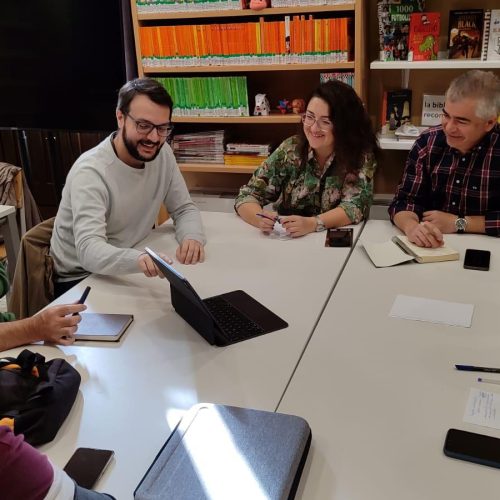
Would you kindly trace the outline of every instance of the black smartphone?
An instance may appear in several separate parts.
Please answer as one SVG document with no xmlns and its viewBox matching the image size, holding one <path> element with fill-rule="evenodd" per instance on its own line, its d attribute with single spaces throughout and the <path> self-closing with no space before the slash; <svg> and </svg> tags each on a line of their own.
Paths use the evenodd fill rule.
<svg viewBox="0 0 500 500">
<path fill-rule="evenodd" d="M 491 251 L 472 249 L 467 249 L 465 254 L 464 263 L 464 268 L 467 269 L 488 271 L 489 269 Z"/>
<path fill-rule="evenodd" d="M 444 454 L 450 457 L 496 468 L 500 468 L 500 439 L 488 436 L 455 429 L 449 429 L 446 438 L 444 446 Z"/>
<path fill-rule="evenodd" d="M 353 240 L 353 228 L 332 228 L 327 230 L 325 245 L 327 247 L 351 247 Z"/>
<path fill-rule="evenodd" d="M 91 490 L 101 476 L 114 454 L 112 450 L 108 450 L 89 448 L 78 448 L 74 453 L 64 468 L 65 472 L 80 486 Z"/>
</svg>

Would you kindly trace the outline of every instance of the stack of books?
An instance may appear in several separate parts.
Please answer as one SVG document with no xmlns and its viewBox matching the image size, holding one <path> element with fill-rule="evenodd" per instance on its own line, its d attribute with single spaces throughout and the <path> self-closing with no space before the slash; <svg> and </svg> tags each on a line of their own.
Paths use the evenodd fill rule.
<svg viewBox="0 0 500 500">
<path fill-rule="evenodd" d="M 179 134 L 174 136 L 172 147 L 178 163 L 224 163 L 224 142 L 225 134 L 224 130 L 211 131 L 186 134 Z"/>
<path fill-rule="evenodd" d="M 138 14 L 149 13 L 178 12 L 212 11 L 227 10 L 238 10 L 242 8 L 241 0 L 220 0 L 216 1 L 210 0 L 197 0 L 194 2 L 191 0 L 136 0 Z"/>
<path fill-rule="evenodd" d="M 224 164 L 230 165 L 258 166 L 269 156 L 271 149 L 271 144 L 258 144 L 236 143 L 227 143 L 226 147 L 226 151 L 224 155 Z"/>
</svg>

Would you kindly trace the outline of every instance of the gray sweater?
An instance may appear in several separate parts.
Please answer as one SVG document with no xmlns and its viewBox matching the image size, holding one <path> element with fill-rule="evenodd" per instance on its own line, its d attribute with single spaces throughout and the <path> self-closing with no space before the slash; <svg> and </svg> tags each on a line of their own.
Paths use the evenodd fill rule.
<svg viewBox="0 0 500 500">
<path fill-rule="evenodd" d="M 205 239 L 199 210 L 192 201 L 169 144 L 164 145 L 156 159 L 146 163 L 143 169 L 132 168 L 117 158 L 111 143 L 110 136 L 94 148 L 81 155 L 72 167 L 67 177 L 56 219 L 51 240 L 51 255 L 54 261 L 56 275 L 55 279 L 59 281 L 78 279 L 90 273 L 109 275 L 133 273 L 139 271 L 137 259 L 142 252 L 133 248 L 150 233 L 158 214 L 160 203 L 164 203 L 175 225 L 176 240 L 180 243 L 185 239 L 193 239 L 205 244 Z"/>
</svg>

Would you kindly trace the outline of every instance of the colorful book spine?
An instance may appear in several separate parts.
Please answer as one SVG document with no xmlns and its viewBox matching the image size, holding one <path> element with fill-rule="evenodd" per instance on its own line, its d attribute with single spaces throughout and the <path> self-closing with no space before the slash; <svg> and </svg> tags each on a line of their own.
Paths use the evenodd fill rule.
<svg viewBox="0 0 500 500">
<path fill-rule="evenodd" d="M 467 10 L 451 10 L 449 16 L 449 28 L 448 37 L 449 59 L 479 59 L 481 55 L 483 28 L 483 9 L 471 9 Z"/>
</svg>

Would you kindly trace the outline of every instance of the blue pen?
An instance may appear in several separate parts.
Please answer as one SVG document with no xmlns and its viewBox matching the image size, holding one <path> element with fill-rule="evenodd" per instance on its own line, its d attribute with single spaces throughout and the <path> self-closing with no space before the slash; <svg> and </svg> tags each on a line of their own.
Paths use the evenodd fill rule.
<svg viewBox="0 0 500 500">
<path fill-rule="evenodd" d="M 455 366 L 457 370 L 466 371 L 485 372 L 496 373 L 500 373 L 500 368 L 496 368 L 482 367 L 467 365 L 460 365 L 456 364 Z"/>
<path fill-rule="evenodd" d="M 259 213 L 257 213 L 256 216 L 270 220 L 274 222 L 276 222 L 280 223 L 280 219 L 279 216 L 273 217 L 275 218 L 270 217 L 265 214 Z"/>
</svg>

